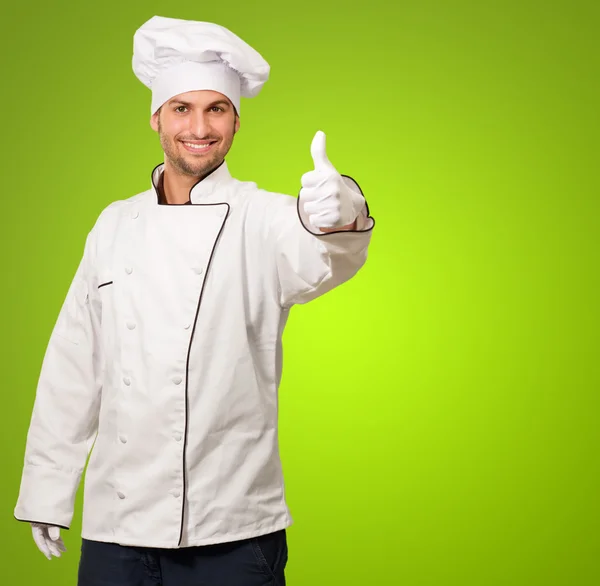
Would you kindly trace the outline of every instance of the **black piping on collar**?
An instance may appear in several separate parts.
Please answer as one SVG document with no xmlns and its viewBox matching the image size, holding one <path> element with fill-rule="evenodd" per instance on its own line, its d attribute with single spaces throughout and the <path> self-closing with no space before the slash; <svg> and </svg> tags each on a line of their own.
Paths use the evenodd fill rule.
<svg viewBox="0 0 600 586">
<path fill-rule="evenodd" d="M 154 177 L 155 171 L 165 162 L 157 164 L 154 168 L 151 173 L 151 181 L 157 200 L 157 205 L 171 205 L 175 206 L 186 205 L 199 205 L 197 204 L 193 204 L 191 200 L 191 194 L 193 189 L 202 181 L 209 177 L 221 167 L 224 164 L 225 160 L 225 159 L 214 169 L 204 177 L 196 182 L 190 189 L 188 201 L 181 204 L 170 204 L 165 201 L 161 201 L 161 196 L 157 186 L 154 182 Z"/>
</svg>

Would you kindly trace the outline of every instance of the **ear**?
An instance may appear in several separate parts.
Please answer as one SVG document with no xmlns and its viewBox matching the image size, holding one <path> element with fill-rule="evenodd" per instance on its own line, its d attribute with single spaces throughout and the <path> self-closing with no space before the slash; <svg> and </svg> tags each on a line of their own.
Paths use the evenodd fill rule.
<svg viewBox="0 0 600 586">
<path fill-rule="evenodd" d="M 239 131 L 240 125 L 240 119 L 238 115 L 236 115 L 235 129 L 235 133 L 237 133 Z"/>
<path fill-rule="evenodd" d="M 154 114 L 153 114 L 150 119 L 150 125 L 152 129 L 156 132 L 158 132 L 158 120 L 159 114 L 158 112 Z"/>
</svg>

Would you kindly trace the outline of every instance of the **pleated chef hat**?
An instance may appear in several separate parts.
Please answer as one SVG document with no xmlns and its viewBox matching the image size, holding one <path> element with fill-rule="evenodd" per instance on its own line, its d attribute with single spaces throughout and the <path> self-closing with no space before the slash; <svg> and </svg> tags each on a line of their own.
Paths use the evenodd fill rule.
<svg viewBox="0 0 600 586">
<path fill-rule="evenodd" d="M 133 70 L 137 78 L 152 91 L 151 114 L 155 113 L 166 101 L 179 94 L 195 90 L 211 90 L 219 92 L 228 97 L 240 113 L 240 97 L 255 97 L 269 78 L 270 67 L 260 54 L 232 32 L 218 24 L 153 16 L 134 33 Z"/>
</svg>

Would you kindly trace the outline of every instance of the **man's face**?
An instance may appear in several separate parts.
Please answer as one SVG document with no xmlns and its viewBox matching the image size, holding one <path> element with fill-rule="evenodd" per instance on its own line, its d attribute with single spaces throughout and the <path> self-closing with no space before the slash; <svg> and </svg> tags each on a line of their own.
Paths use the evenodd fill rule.
<svg viewBox="0 0 600 586">
<path fill-rule="evenodd" d="M 161 145 L 167 160 L 181 174 L 197 177 L 206 175 L 220 165 L 232 144 L 234 136 L 239 128 L 239 119 L 230 100 L 221 93 L 210 90 L 200 90 L 183 93 L 164 103 L 159 112 L 151 117 L 151 127 L 159 133 Z"/>
</svg>

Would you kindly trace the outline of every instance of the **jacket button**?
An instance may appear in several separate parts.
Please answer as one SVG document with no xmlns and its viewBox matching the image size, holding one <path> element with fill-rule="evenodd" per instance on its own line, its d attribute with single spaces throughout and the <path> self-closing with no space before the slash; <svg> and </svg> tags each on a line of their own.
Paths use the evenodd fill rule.
<svg viewBox="0 0 600 586">
<path fill-rule="evenodd" d="M 123 376 L 123 381 L 125 385 L 129 386 L 131 383 L 131 381 L 129 377 L 125 376 L 124 378 Z"/>
<path fill-rule="evenodd" d="M 123 493 L 120 491 L 118 491 L 117 494 L 120 499 L 124 499 L 125 497 L 124 493 Z"/>
<path fill-rule="evenodd" d="M 176 432 L 173 437 L 174 437 L 175 440 L 179 442 L 182 438 L 182 434 L 178 432 Z"/>
<path fill-rule="evenodd" d="M 175 498 L 178 498 L 180 495 L 180 491 L 178 490 L 173 490 L 172 493 Z"/>
<path fill-rule="evenodd" d="M 132 213 L 132 218 L 134 219 L 138 218 L 139 214 L 139 211 L 135 210 Z"/>
<path fill-rule="evenodd" d="M 136 325 L 134 322 L 127 322 L 127 324 L 126 324 L 128 329 L 131 330 L 135 329 Z"/>
<path fill-rule="evenodd" d="M 127 274 L 131 274 L 133 270 L 131 267 L 127 267 L 126 266 L 125 271 Z"/>
<path fill-rule="evenodd" d="M 182 377 L 177 375 L 173 377 L 172 380 L 174 384 L 179 385 L 182 381 Z"/>
<path fill-rule="evenodd" d="M 201 275 L 203 272 L 203 267 L 195 267 L 194 270 L 197 273 L 195 274 Z"/>
<path fill-rule="evenodd" d="M 191 327 L 191 324 L 189 323 L 185 325 L 184 328 L 185 329 L 187 330 L 188 329 Z"/>
<path fill-rule="evenodd" d="M 119 438 L 122 443 L 127 443 L 127 438 L 125 436 L 121 435 L 120 438 Z"/>
</svg>

